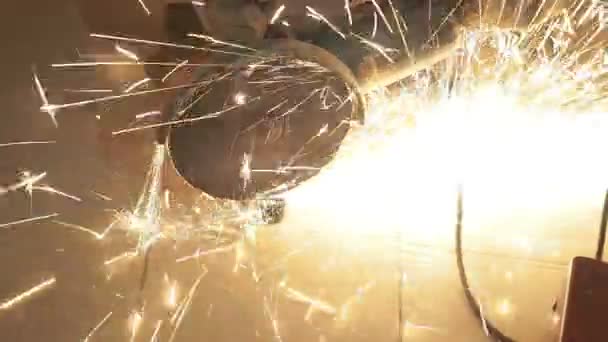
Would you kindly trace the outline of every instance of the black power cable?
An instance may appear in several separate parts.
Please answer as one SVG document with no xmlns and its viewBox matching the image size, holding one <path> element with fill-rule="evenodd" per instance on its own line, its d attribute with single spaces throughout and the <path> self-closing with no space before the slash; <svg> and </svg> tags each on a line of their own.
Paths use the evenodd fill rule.
<svg viewBox="0 0 608 342">
<path fill-rule="evenodd" d="M 608 213 L 608 191 L 606 191 L 604 202 L 604 204 L 601 221 L 597 248 L 595 256 L 596 260 L 601 261 L 603 260 L 603 255 L 605 247 L 607 231 Z"/>
<path fill-rule="evenodd" d="M 488 336 L 498 341 L 505 342 L 515 342 L 516 340 L 506 335 L 493 324 L 483 317 L 482 310 L 478 301 L 473 294 L 470 288 L 463 259 L 462 236 L 463 224 L 462 226 L 463 214 L 463 190 L 461 185 L 458 189 L 457 204 L 457 217 L 455 233 L 455 250 L 458 273 L 460 281 L 467 303 L 473 314 L 480 322 L 483 326 Z"/>
<path fill-rule="evenodd" d="M 483 317 L 481 308 L 477 300 L 470 289 L 470 288 L 463 259 L 462 234 L 463 227 L 462 223 L 463 217 L 463 190 L 461 185 L 458 190 L 457 203 L 457 219 L 455 233 L 455 249 L 457 266 L 460 282 L 466 298 L 469 307 L 474 315 L 481 323 L 489 336 L 498 341 L 505 342 L 514 342 L 517 341 L 506 335 L 493 324 Z M 597 260 L 602 261 L 607 236 L 608 216 L 608 191 L 606 191 L 603 208 L 599 234 L 598 239 L 596 254 L 595 256 Z"/>
</svg>

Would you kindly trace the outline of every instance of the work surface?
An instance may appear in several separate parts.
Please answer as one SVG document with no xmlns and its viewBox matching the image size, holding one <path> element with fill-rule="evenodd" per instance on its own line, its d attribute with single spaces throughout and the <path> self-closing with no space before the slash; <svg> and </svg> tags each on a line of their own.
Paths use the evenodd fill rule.
<svg viewBox="0 0 608 342">
<path fill-rule="evenodd" d="M 177 303 L 184 299 L 204 268 L 209 271 L 201 279 L 190 307 L 174 337 L 176 341 L 398 341 L 400 333 L 404 341 L 486 341 L 482 326 L 468 309 L 459 283 L 454 251 L 455 198 L 434 198 L 434 188 L 415 201 L 404 194 L 404 201 L 383 203 L 383 189 L 371 189 L 372 196 L 361 196 L 358 206 L 337 211 L 304 201 L 287 207 L 283 223 L 258 229 L 257 242 L 246 251 L 251 261 L 235 268 L 235 254 L 230 251 L 176 263 L 176 259 L 196 253 L 196 243 L 163 241 L 151 250 L 146 284 L 142 291 L 140 282 L 144 261 L 141 257 L 108 267 L 103 262 L 127 250 L 133 244 L 119 234 L 101 241 L 66 226 L 63 222 L 102 231 L 117 210 L 134 206 L 142 186 L 152 151 L 153 132 L 111 138 L 106 132 L 128 125 L 133 115 L 158 109 L 153 101 L 138 99 L 109 106 L 95 106 L 66 111 L 57 116 L 58 128 L 40 108 L 41 101 L 34 85 L 33 73 L 38 74 L 52 98 L 70 101 L 78 96 L 70 92 L 53 93 L 53 89 L 109 87 L 117 89 L 142 77 L 141 70 L 56 71 L 48 65 L 76 60 L 79 55 L 115 50 L 89 37 L 75 4 L 67 1 L 40 1 L 36 4 L 15 1 L 3 15 L 9 38 L 3 40 L 0 143 L 15 141 L 56 141 L 52 144 L 0 147 L 0 184 L 11 184 L 19 171 L 47 172 L 46 182 L 61 191 L 77 196 L 82 202 L 44 192 L 29 198 L 24 190 L 0 197 L 0 223 L 59 212 L 55 219 L 0 229 L 0 302 L 6 301 L 46 279 L 56 279 L 50 288 L 15 306 L 0 307 L 0 339 L 4 341 L 81 341 L 102 322 L 89 341 L 119 341 L 132 339 L 133 311 L 146 302 L 142 323 L 134 340 L 149 341 L 159 321 L 163 320 L 162 341 L 172 338 L 170 319 L 178 305 L 162 310 L 170 285 L 177 281 Z M 549 188 L 528 193 L 523 187 L 499 188 L 493 195 L 501 201 L 493 203 L 482 189 L 465 190 L 465 201 L 470 197 L 465 214 L 465 260 L 473 290 L 480 299 L 485 315 L 505 332 L 521 341 L 555 341 L 559 328 L 559 314 L 570 258 L 593 253 L 604 190 L 564 184 L 564 188 Z M 136 35 L 162 5 L 147 0 L 152 15 L 125 13 Z M 313 1 L 323 12 L 342 11 L 342 1 Z M 106 11 L 100 4 L 98 17 L 116 21 L 123 13 Z M 304 7 L 304 0 L 286 2 L 293 16 Z M 367 233 L 356 234 L 363 226 Z M 104 120 L 95 117 L 104 112 Z"/>
</svg>

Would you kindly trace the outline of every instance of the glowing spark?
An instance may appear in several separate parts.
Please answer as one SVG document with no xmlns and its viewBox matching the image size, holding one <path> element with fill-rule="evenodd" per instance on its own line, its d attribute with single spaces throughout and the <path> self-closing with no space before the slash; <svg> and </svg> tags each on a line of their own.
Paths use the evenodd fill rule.
<svg viewBox="0 0 608 342">
<path fill-rule="evenodd" d="M 188 293 L 188 294 L 182 302 L 171 319 L 174 329 L 170 338 L 169 342 L 173 341 L 180 326 L 182 321 L 190 307 L 193 298 L 202 280 L 207 273 L 206 268 L 203 271 L 195 281 Z"/>
<path fill-rule="evenodd" d="M 337 312 L 336 308 L 330 304 L 321 300 L 313 298 L 293 288 L 285 287 L 284 289 L 287 297 L 296 302 L 308 304 L 315 309 L 324 313 L 331 315 L 335 315 Z"/>
<path fill-rule="evenodd" d="M 58 123 L 56 119 L 56 109 L 49 107 L 49 103 L 48 98 L 47 100 L 46 92 L 42 84 L 37 75 L 38 74 L 34 74 L 34 79 L 37 91 L 42 102 L 42 107 L 40 108 L 48 107 L 46 110 L 41 110 L 47 113 L 50 117 L 55 127 L 58 127 Z"/>
<path fill-rule="evenodd" d="M 139 87 L 147 83 L 152 79 L 148 78 L 145 78 L 136 82 L 135 82 L 124 90 L 124 93 L 129 93 Z"/>
<path fill-rule="evenodd" d="M 376 0 L 371 0 L 371 1 L 375 8 L 378 14 L 382 19 L 387 28 L 392 35 L 394 33 L 393 29 L 385 16 L 383 11 L 379 5 Z"/>
<path fill-rule="evenodd" d="M 205 115 L 200 116 L 186 119 L 175 120 L 161 123 L 154 124 L 125 129 L 113 132 L 112 135 L 118 135 L 135 132 L 137 131 L 155 128 L 170 126 L 177 124 L 194 122 L 216 118 L 235 109 L 240 108 L 242 105 L 237 104 L 232 106 L 213 113 L 209 113 Z"/>
<path fill-rule="evenodd" d="M 99 192 L 93 191 L 92 192 L 93 194 L 99 198 L 105 201 L 112 201 L 112 198 L 106 195 Z"/>
<path fill-rule="evenodd" d="M 283 3 L 275 12 L 272 17 L 270 21 L 270 24 L 275 24 L 276 22 L 281 16 L 286 7 Z"/>
<path fill-rule="evenodd" d="M 487 320 L 486 320 L 482 304 L 479 302 L 478 301 L 479 313 L 482 324 L 482 327 L 484 332 L 487 337 L 491 336 L 490 333 L 488 326 Z"/>
<path fill-rule="evenodd" d="M 365 38 L 358 35 L 354 35 L 358 37 L 361 42 L 365 45 L 366 45 L 379 52 L 385 59 L 391 63 L 395 63 L 395 61 L 386 53 L 387 49 L 379 44 L 369 40 Z"/>
<path fill-rule="evenodd" d="M 8 300 L 0 304 L 0 310 L 8 310 L 21 303 L 38 293 L 50 288 L 56 283 L 56 279 L 57 278 L 53 277 L 25 291 L 11 299 Z"/>
<path fill-rule="evenodd" d="M 378 16 L 376 12 L 374 12 L 373 19 L 374 19 L 373 24 L 372 34 L 371 37 L 374 38 L 376 37 L 378 28 Z"/>
<path fill-rule="evenodd" d="M 178 70 L 189 63 L 189 61 L 188 60 L 184 60 L 184 61 L 178 64 L 163 77 L 161 81 L 162 82 L 164 83 L 166 80 Z"/>
<path fill-rule="evenodd" d="M 106 323 L 108 319 L 112 316 L 113 312 L 109 312 L 88 334 L 83 341 L 84 342 L 88 342 L 91 337 Z"/>
<path fill-rule="evenodd" d="M 509 315 L 512 313 L 512 307 L 511 302 L 507 299 L 503 299 L 498 303 L 497 310 L 498 313 L 504 316 Z"/>
<path fill-rule="evenodd" d="M 138 114 L 134 117 L 139 120 L 150 117 L 157 116 L 161 115 L 163 113 L 160 111 L 149 111 L 151 112 L 140 113 L 142 114 Z"/>
<path fill-rule="evenodd" d="M 195 83 L 157 89 L 146 90 L 137 92 L 132 92 L 124 94 L 101 97 L 93 99 L 69 103 L 61 104 L 48 104 L 41 107 L 41 111 L 55 111 L 59 109 L 81 107 L 93 104 L 106 102 L 123 99 L 125 98 L 158 93 L 170 91 L 187 88 L 197 87 L 203 85 L 207 83 L 211 83 L 213 81 L 204 81 L 202 82 Z"/>
<path fill-rule="evenodd" d="M 204 251 L 200 251 L 192 255 L 179 258 L 175 262 L 180 263 L 187 261 L 199 258 L 199 257 L 218 254 L 227 253 L 232 251 L 235 249 L 236 245 L 233 245 L 235 244 L 224 247 L 219 247 L 212 249 Z"/>
<path fill-rule="evenodd" d="M 82 202 L 82 199 L 78 197 L 58 190 L 50 186 L 31 186 L 31 190 L 41 191 L 44 192 L 57 195 L 73 200 L 77 202 Z"/>
<path fill-rule="evenodd" d="M 136 257 L 139 253 L 136 251 L 129 251 L 104 261 L 104 266 L 109 266 L 118 262 Z"/>
<path fill-rule="evenodd" d="M 168 308 L 175 308 L 177 304 L 177 298 L 178 294 L 177 293 L 178 290 L 177 285 L 178 287 L 177 282 L 175 282 L 169 287 L 166 299 L 166 304 Z"/>
<path fill-rule="evenodd" d="M 45 220 L 59 216 L 58 212 L 53 214 L 35 217 L 19 220 L 7 223 L 1 224 L 0 225 L 0 229 L 7 228 L 28 223 L 36 222 Z"/>
<path fill-rule="evenodd" d="M 149 17 L 150 14 L 151 16 L 151 13 L 147 6 L 146 5 L 144 1 L 145 0 L 138 0 L 138 1 L 140 5 Z"/>
<path fill-rule="evenodd" d="M 130 316 L 129 321 L 131 336 L 130 342 L 131 340 L 131 342 L 135 341 L 135 339 L 140 329 L 143 322 L 143 313 L 138 311 L 133 311 Z"/>
<path fill-rule="evenodd" d="M 150 342 L 157 342 L 159 341 L 159 337 L 158 336 L 163 323 L 163 321 L 161 320 L 159 320 L 156 325 L 153 333 L 151 337 Z"/>
<path fill-rule="evenodd" d="M 57 142 L 55 141 L 20 141 L 18 142 L 0 143 L 0 148 L 5 147 L 19 146 L 26 145 L 39 145 L 50 144 L 54 144 Z"/>
<path fill-rule="evenodd" d="M 243 157 L 242 164 L 240 172 L 240 176 L 243 182 L 243 188 L 246 188 L 249 183 L 251 179 L 251 155 L 246 153 L 245 153 Z"/>
<path fill-rule="evenodd" d="M 284 19 L 281 23 L 282 25 L 288 27 L 290 26 L 289 22 L 288 22 L 285 20 Z"/>
<path fill-rule="evenodd" d="M 139 57 L 133 52 L 125 48 L 124 48 L 117 43 L 117 44 L 113 45 L 115 46 L 115 50 L 121 54 L 129 59 L 133 60 L 133 61 L 137 62 L 139 61 Z"/>
<path fill-rule="evenodd" d="M 308 101 L 317 94 L 323 90 L 321 89 L 317 89 L 312 92 L 305 98 L 301 101 L 280 115 L 279 117 L 284 117 L 294 112 L 301 106 Z"/>
<path fill-rule="evenodd" d="M 352 26 L 353 24 L 353 19 L 351 10 L 350 5 L 350 0 L 344 0 L 344 7 L 347 14 L 348 22 L 349 22 L 349 26 Z"/>
<path fill-rule="evenodd" d="M 179 65 L 182 63 L 164 62 L 124 62 L 83 62 L 65 63 L 61 63 L 51 64 L 51 67 L 56 68 L 70 68 L 87 67 L 110 66 L 135 66 L 150 65 L 159 66 L 174 67 Z M 213 64 L 191 63 L 187 63 L 181 66 L 193 66 L 200 67 L 219 68 L 226 67 L 226 64 Z M 113 92 L 110 90 L 106 92 Z"/>
<path fill-rule="evenodd" d="M 101 240 L 106 236 L 102 233 L 98 233 L 91 229 L 78 225 L 64 222 L 55 220 L 54 219 L 53 223 L 60 225 L 64 227 L 83 232 L 93 236 L 94 237 L 98 240 Z"/>
<path fill-rule="evenodd" d="M 128 230 L 138 235 L 138 250 L 145 250 L 154 242 L 158 240 L 162 235 L 160 228 L 160 221 L 162 210 L 161 194 L 162 170 L 165 158 L 165 146 L 161 144 L 155 144 L 155 151 L 145 182 L 144 188 L 138 200 L 137 204 L 133 213 L 128 216 Z"/>
<path fill-rule="evenodd" d="M 75 93 L 111 93 L 114 91 L 111 89 L 65 89 L 62 91 L 66 92 Z"/>
<path fill-rule="evenodd" d="M 0 195 L 3 195 L 9 192 L 17 191 L 18 190 L 24 188 L 27 193 L 31 196 L 33 186 L 44 178 L 46 177 L 46 172 L 40 174 L 36 174 L 32 175 L 29 171 L 23 172 L 23 178 L 18 182 L 14 184 L 7 187 L 0 187 Z"/>
<path fill-rule="evenodd" d="M 243 105 L 246 104 L 247 100 L 247 96 L 245 93 L 241 92 L 237 92 L 234 96 L 234 102 L 239 105 Z"/>
<path fill-rule="evenodd" d="M 206 48 L 183 44 L 177 44 L 159 41 L 148 40 L 133 38 L 111 35 L 99 34 L 93 33 L 89 36 L 96 38 L 130 42 L 135 43 L 159 46 L 178 48 L 210 52 L 218 53 L 222 54 L 239 56 L 246 57 L 257 58 L 261 58 L 260 56 L 256 56 L 232 52 L 220 50 Z"/>
<path fill-rule="evenodd" d="M 255 52 L 258 50 L 242 45 L 233 43 L 220 40 L 217 39 L 211 36 L 200 34 L 190 33 L 186 36 L 190 37 L 202 39 L 214 44 L 227 46 L 251 51 Z"/>
<path fill-rule="evenodd" d="M 196 6 L 203 7 L 205 6 L 205 2 L 201 1 L 191 1 L 192 4 Z"/>
<path fill-rule="evenodd" d="M 337 34 L 343 39 L 346 39 L 346 35 L 339 30 L 340 29 L 328 20 L 328 19 L 313 8 L 309 6 L 305 6 L 308 12 L 307 14 L 308 16 L 325 23 L 327 25 Z"/>
</svg>

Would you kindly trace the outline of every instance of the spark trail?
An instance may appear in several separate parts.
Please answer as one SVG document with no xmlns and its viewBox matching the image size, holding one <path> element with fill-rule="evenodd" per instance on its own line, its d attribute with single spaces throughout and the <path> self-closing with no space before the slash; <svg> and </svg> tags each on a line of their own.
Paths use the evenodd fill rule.
<svg viewBox="0 0 608 342">
<path fill-rule="evenodd" d="M 52 277 L 31 288 L 12 298 L 1 303 L 0 304 L 0 310 L 4 311 L 9 310 L 22 303 L 39 293 L 40 293 L 54 286 L 56 282 L 56 278 Z"/>
</svg>

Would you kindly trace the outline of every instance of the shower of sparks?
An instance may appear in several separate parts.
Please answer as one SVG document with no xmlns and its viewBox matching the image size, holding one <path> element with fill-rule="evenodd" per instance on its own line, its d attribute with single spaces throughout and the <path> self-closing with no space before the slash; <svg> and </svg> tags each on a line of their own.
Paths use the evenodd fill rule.
<svg viewBox="0 0 608 342">
<path fill-rule="evenodd" d="M 166 155 L 165 146 L 158 143 L 155 147 L 155 152 L 146 179 L 145 186 L 132 213 L 126 213 L 125 218 L 126 230 L 137 235 L 138 239 L 138 251 L 146 251 L 155 241 L 162 237 L 161 223 L 162 205 L 162 171 Z"/>
<path fill-rule="evenodd" d="M 378 29 L 378 16 L 376 12 L 374 12 L 373 19 L 373 23 L 372 36 L 371 34 L 372 39 L 376 37 Z"/>
<path fill-rule="evenodd" d="M 239 53 L 228 51 L 199 47 L 191 45 L 166 42 L 149 40 L 119 36 L 102 34 L 92 33 L 89 35 L 94 38 L 105 39 L 110 40 L 127 42 L 140 44 L 152 46 L 158 46 L 175 48 L 198 51 L 212 52 L 220 54 L 255 58 L 256 56 Z"/>
<path fill-rule="evenodd" d="M 511 314 L 512 312 L 512 306 L 511 302 L 507 299 L 504 299 L 500 301 L 497 306 L 497 311 L 500 315 L 507 316 Z"/>
<path fill-rule="evenodd" d="M 10 299 L 0 303 L 0 310 L 5 311 L 11 309 L 17 305 L 22 303 L 27 300 L 33 296 L 54 286 L 56 282 L 56 277 L 51 277 L 53 278 L 48 279 L 33 287 Z"/>
<path fill-rule="evenodd" d="M 149 9 L 146 5 L 144 1 L 145 0 L 138 0 L 139 3 L 142 8 L 146 13 L 149 17 L 151 15 L 151 11 Z"/>
<path fill-rule="evenodd" d="M 310 6 L 306 6 L 308 16 L 324 23 L 343 39 L 346 39 L 346 35 L 334 24 L 331 22 L 324 16 L 316 10 Z"/>
<path fill-rule="evenodd" d="M 184 60 L 184 61 L 178 64 L 165 75 L 161 80 L 163 83 L 167 81 L 171 75 L 172 75 L 181 68 L 188 64 L 189 62 L 188 60 Z"/>
<path fill-rule="evenodd" d="M 19 146 L 26 145 L 39 145 L 54 144 L 57 142 L 53 141 L 18 141 L 20 142 L 0 143 L 0 148 L 5 147 Z"/>
<path fill-rule="evenodd" d="M 429 63 L 421 58 L 413 61 L 414 67 L 390 82 L 363 89 L 367 98 L 366 125 L 354 125 L 332 163 L 325 169 L 292 163 L 273 169 L 251 169 L 251 155 L 244 154 L 240 174 L 245 188 L 254 172 L 284 174 L 294 171 L 321 171 L 317 177 L 281 195 L 300 217 L 287 219 L 274 236 L 279 247 L 289 248 L 289 254 L 269 267 L 280 270 L 287 259 L 313 245 L 319 236 L 371 259 L 384 253 L 385 244 L 368 254 L 365 250 L 378 248 L 369 235 L 392 235 L 396 230 L 412 239 L 442 240 L 442 235 L 427 227 L 444 225 L 438 204 L 451 197 L 456 184 L 465 183 L 480 197 L 478 205 L 497 217 L 505 214 L 486 208 L 493 191 L 524 187 L 528 196 L 537 197 L 541 211 L 552 206 L 555 184 L 575 184 L 577 189 L 567 189 L 575 195 L 579 188 L 607 186 L 608 162 L 599 159 L 608 141 L 606 113 L 606 75 L 608 68 L 607 44 L 598 38 L 604 27 L 604 9 L 595 3 L 584 8 L 582 0 L 575 9 L 541 21 L 541 10 L 552 4 L 542 1 L 525 33 L 483 26 L 467 28 L 456 48 Z M 56 224 L 103 240 L 111 229 L 120 229 L 137 238 L 137 247 L 105 261 L 106 267 L 144 255 L 159 239 L 178 240 L 183 229 L 186 240 L 203 230 L 203 241 L 215 243 L 214 247 L 202 246 L 193 254 L 176 259 L 176 263 L 197 260 L 192 265 L 202 266 L 202 257 L 220 255 L 230 262 L 234 272 L 249 272 L 256 282 L 266 278 L 267 269 L 258 269 L 246 244 L 258 241 L 259 208 L 230 205 L 206 197 L 192 206 L 192 213 L 171 215 L 174 207 L 183 210 L 177 194 L 163 189 L 163 169 L 167 152 L 165 145 L 156 145 L 143 190 L 133 210 L 117 212 L 114 222 L 100 234 L 94 229 L 55 220 Z M 363 303 L 377 282 L 367 279 L 339 301 L 315 288 L 287 287 L 286 275 L 272 295 L 263 297 L 263 309 L 276 341 L 282 341 L 277 297 L 308 308 L 303 318 L 311 324 L 315 313 L 322 313 L 341 325 L 355 321 L 358 311 L 367 311 Z M 400 65 L 401 57 L 412 57 L 407 44 L 407 26 L 389 0 L 395 22 L 390 23 L 378 2 L 374 0 L 372 40 L 353 32 L 347 37 L 357 37 L 362 48 L 371 48 L 393 65 Z M 206 268 L 186 293 L 183 284 L 168 276 L 160 297 L 171 316 L 166 325 L 172 329 L 169 342 L 174 340 L 206 273 Z M 50 104 L 37 74 L 33 75 L 43 110 L 54 120 L 57 110 L 178 89 L 211 85 L 222 76 L 200 83 L 131 93 L 150 79 L 145 79 L 132 84 L 123 94 L 58 105 Z M 93 67 L 108 65 L 156 65 L 174 68 L 162 78 L 162 83 L 185 66 L 223 68 L 224 64 L 141 62 L 138 55 L 115 44 L 117 51 L 134 62 L 93 62 L 53 64 L 54 68 Z M 217 117 L 258 100 L 238 91 L 231 99 L 236 105 L 211 114 L 115 131 L 114 135 Z M 38 183 L 47 175 L 26 173 L 16 184 L 0 188 L 0 196 L 20 189 L 31 195 L 34 190 L 52 193 L 80 202 L 80 198 Z M 257 56 L 173 43 L 97 34 L 90 36 L 114 41 L 218 53 L 253 58 Z M 380 21 L 403 47 L 402 56 L 374 41 Z M 132 341 L 139 338 L 144 324 L 144 307 L 132 308 L 127 327 Z M 4 311 L 55 283 L 55 277 L 0 305 Z M 350 28 L 340 27 L 308 5 L 306 14 L 326 25 L 344 40 Z M 508 299 L 493 302 L 496 314 L 513 316 L 515 305 Z M 214 44 L 252 51 L 258 50 L 199 34 L 188 34 Z M 282 112 L 281 118 L 289 115 L 314 96 L 329 97 L 328 89 L 315 89 L 305 100 Z M 442 333 L 443 328 L 400 321 L 403 331 L 423 330 Z M 55 218 L 59 213 L 0 224 L 1 228 Z M 332 258 L 308 261 L 341 276 L 347 270 L 332 268 Z M 534 253 L 533 241 L 526 237 L 511 243 L 528 254 Z M 150 341 L 157 342 L 164 320 L 157 320 Z M 286 7 L 282 4 L 271 17 L 271 24 L 279 21 Z M 348 0 L 344 3 L 349 27 L 354 24 Z M 136 120 L 160 115 L 159 110 L 136 115 Z M 4 147 L 52 142 L 15 142 L 0 145 Z M 85 342 L 112 316 L 111 312 L 88 335 Z M 332 133 L 326 124 L 312 140 Z M 220 218 L 202 220 L 207 209 Z M 284 110 L 287 99 L 267 112 Z M 485 313 L 481 311 L 482 325 L 488 334 Z M 328 230 L 316 217 L 334 224 Z M 444 19 L 440 26 L 450 22 L 454 9 Z M 286 81 L 272 78 L 260 84 Z M 514 280 L 513 272 L 508 271 L 505 279 Z M 110 201 L 109 197 L 96 193 L 99 198 Z M 305 209 L 312 209 L 315 215 L 307 215 Z M 523 14 L 520 6 L 515 22 Z"/>
<path fill-rule="evenodd" d="M 119 135 L 149 129 L 171 126 L 178 124 L 189 123 L 205 120 L 216 118 L 222 115 L 238 108 L 244 105 L 237 104 L 218 111 L 197 117 L 190 118 L 170 121 L 159 123 L 141 126 L 137 127 L 124 129 L 112 132 L 112 135 Z M 252 99 L 248 102 L 253 102 L 260 98 L 258 97 Z"/>
<path fill-rule="evenodd" d="M 275 24 L 281 16 L 284 11 L 286 8 L 286 7 L 283 3 L 274 13 L 270 21 L 270 24 Z"/>
<path fill-rule="evenodd" d="M 241 92 L 237 92 L 234 96 L 234 102 L 239 105 L 244 105 L 247 101 L 247 96 L 245 93 Z"/>
<path fill-rule="evenodd" d="M 139 57 L 133 52 L 124 48 L 117 43 L 117 44 L 113 45 L 115 46 L 115 50 L 124 56 L 136 62 L 139 62 Z"/>
<path fill-rule="evenodd" d="M 94 335 L 109 319 L 112 316 L 113 312 L 109 312 L 97 325 L 93 328 L 85 338 L 83 341 L 84 342 L 88 342 Z"/>
<path fill-rule="evenodd" d="M 166 298 L 166 305 L 171 309 L 175 308 L 177 304 L 178 296 L 178 285 L 176 281 L 172 282 L 168 290 Z"/>
<path fill-rule="evenodd" d="M 42 112 L 56 111 L 59 109 L 73 108 L 82 107 L 95 104 L 114 101 L 126 98 L 159 93 L 194 87 L 204 85 L 202 84 L 207 83 L 210 81 L 206 81 L 193 84 L 189 84 L 181 85 L 170 87 L 147 90 L 136 92 L 125 93 L 120 95 L 115 95 L 103 97 L 96 98 L 88 100 L 81 101 L 69 103 L 59 104 L 48 104 L 44 105 L 40 108 Z"/>
<path fill-rule="evenodd" d="M 6 223 L 0 224 L 0 229 L 6 228 L 10 228 L 15 226 L 20 225 L 42 221 L 59 216 L 58 212 L 53 214 L 45 215 L 23 219 Z"/>
<path fill-rule="evenodd" d="M 228 66 L 227 64 L 220 64 L 198 63 L 187 63 L 180 65 L 183 63 L 165 62 L 127 62 L 117 61 L 115 62 L 83 62 L 63 63 L 59 63 L 51 64 L 51 68 L 81 68 L 88 67 L 111 66 L 144 66 L 148 65 L 157 66 L 175 67 L 179 65 L 184 66 L 192 66 L 204 68 L 204 67 L 215 68 L 222 68 Z M 112 90 L 108 90 L 107 92 L 112 92 Z"/>
</svg>

